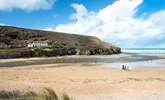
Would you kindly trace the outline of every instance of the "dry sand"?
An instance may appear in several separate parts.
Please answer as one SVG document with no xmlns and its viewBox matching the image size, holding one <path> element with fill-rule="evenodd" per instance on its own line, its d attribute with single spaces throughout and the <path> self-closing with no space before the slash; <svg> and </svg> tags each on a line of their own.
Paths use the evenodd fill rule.
<svg viewBox="0 0 165 100">
<path fill-rule="evenodd" d="M 112 68 L 108 68 L 108 65 L 94 64 L 49 64 L 45 65 L 36 65 L 8 68 L 9 67 L 0 68 L 0 89 L 3 90 L 33 90 L 37 91 L 45 87 L 49 87 L 60 93 L 64 92 L 68 94 L 76 100 L 165 100 L 165 68 L 145 68 L 135 69 L 127 71 L 123 71 L 119 69 Z"/>
</svg>

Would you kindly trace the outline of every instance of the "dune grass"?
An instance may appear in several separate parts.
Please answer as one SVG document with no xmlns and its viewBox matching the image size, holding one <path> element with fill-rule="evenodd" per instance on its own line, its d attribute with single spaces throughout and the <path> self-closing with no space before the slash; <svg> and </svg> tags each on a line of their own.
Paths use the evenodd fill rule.
<svg viewBox="0 0 165 100">
<path fill-rule="evenodd" d="M 19 91 L 0 91 L 0 100 L 71 100 L 71 98 L 66 94 L 62 94 L 62 96 L 58 96 L 55 91 L 49 88 L 46 88 L 44 89 L 38 93 L 31 91 L 30 91 L 23 93 Z"/>
</svg>

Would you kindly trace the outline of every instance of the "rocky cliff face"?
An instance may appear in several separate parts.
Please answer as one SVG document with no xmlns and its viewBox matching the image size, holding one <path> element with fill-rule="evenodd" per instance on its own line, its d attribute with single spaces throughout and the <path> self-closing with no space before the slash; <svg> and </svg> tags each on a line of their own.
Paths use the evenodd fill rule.
<svg viewBox="0 0 165 100">
<path fill-rule="evenodd" d="M 44 31 L 38 30 L 34 30 L 21 28 L 6 26 L 0 26 L 0 58 L 10 58 L 10 56 L 13 57 L 23 57 L 30 56 L 28 57 L 35 56 L 53 56 L 72 55 L 106 55 L 117 54 L 121 52 L 121 49 L 118 47 L 111 44 L 106 43 L 102 41 L 96 37 L 90 36 L 86 36 L 70 34 L 63 33 L 57 32 Z M 12 56 L 16 54 L 18 55 L 16 56 Z M 29 47 L 30 43 L 32 45 Z"/>
</svg>

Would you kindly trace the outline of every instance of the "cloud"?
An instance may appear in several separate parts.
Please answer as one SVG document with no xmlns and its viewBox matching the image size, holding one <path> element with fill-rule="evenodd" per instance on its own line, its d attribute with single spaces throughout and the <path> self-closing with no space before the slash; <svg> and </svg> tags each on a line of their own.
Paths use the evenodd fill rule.
<svg viewBox="0 0 165 100">
<path fill-rule="evenodd" d="M 29 11 L 44 9 L 48 9 L 52 7 L 52 6 L 55 1 L 56 0 L 0 0 L 0 11 L 10 11 L 14 9 L 17 9 Z"/>
<path fill-rule="evenodd" d="M 99 37 L 107 41 L 107 42 L 111 42 L 116 44 L 122 47 L 165 47 L 165 41 L 164 43 L 165 37 L 165 11 L 162 11 L 156 12 L 152 14 L 147 18 L 146 19 L 140 18 L 135 17 L 138 9 L 138 6 L 143 3 L 143 0 L 118 0 L 112 4 L 102 9 L 101 9 L 97 12 L 92 12 L 87 10 L 83 5 L 79 4 L 72 4 L 72 7 L 75 9 L 76 13 L 72 14 L 71 17 L 74 20 L 68 24 L 62 24 L 58 25 L 54 28 L 49 28 L 49 30 L 58 31 L 63 32 L 80 34 L 87 35 L 91 35 Z"/>
<path fill-rule="evenodd" d="M 6 26 L 8 25 L 4 24 L 0 23 L 0 26 Z"/>
</svg>

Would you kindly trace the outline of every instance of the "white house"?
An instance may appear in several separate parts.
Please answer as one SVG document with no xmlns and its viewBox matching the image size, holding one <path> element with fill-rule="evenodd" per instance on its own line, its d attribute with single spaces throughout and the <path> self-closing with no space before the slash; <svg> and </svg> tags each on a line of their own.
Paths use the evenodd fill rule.
<svg viewBox="0 0 165 100">
<path fill-rule="evenodd" d="M 27 47 L 30 48 L 39 47 L 37 48 L 45 47 L 49 47 L 48 42 L 46 41 L 34 41 L 36 42 L 28 43 Z"/>
</svg>

